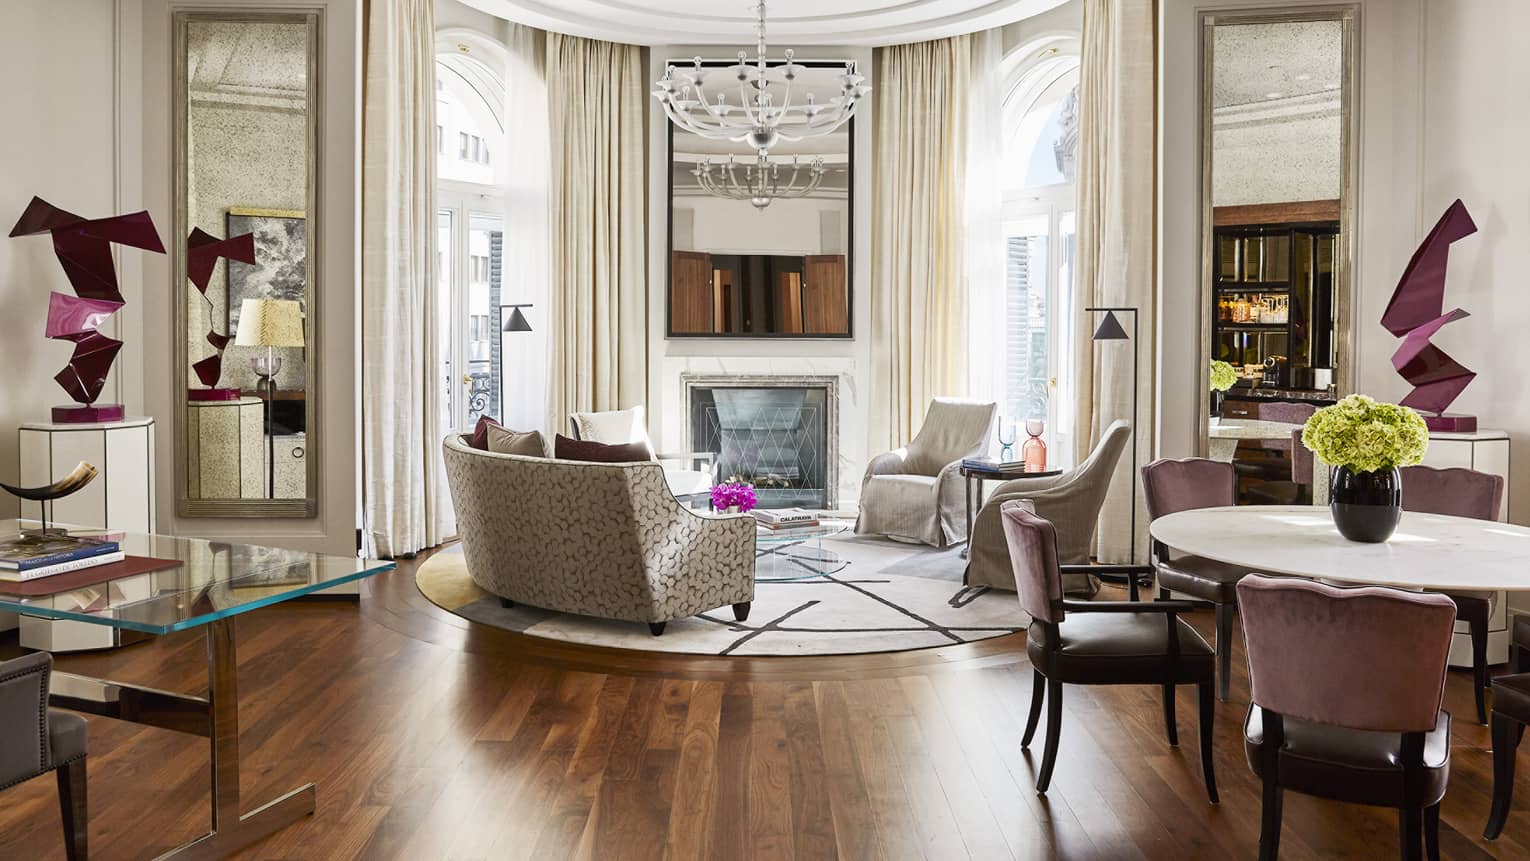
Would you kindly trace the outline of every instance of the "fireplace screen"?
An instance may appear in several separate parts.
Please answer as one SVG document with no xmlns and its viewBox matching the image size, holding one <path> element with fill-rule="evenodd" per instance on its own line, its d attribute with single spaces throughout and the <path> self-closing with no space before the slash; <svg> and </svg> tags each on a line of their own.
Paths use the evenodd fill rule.
<svg viewBox="0 0 1530 861">
<path fill-rule="evenodd" d="M 693 387 L 690 401 L 692 450 L 716 452 L 719 480 L 747 481 L 755 487 L 761 508 L 803 507 L 824 509 L 828 504 L 827 478 L 828 426 L 827 391 L 824 387 L 720 387 Z"/>
</svg>

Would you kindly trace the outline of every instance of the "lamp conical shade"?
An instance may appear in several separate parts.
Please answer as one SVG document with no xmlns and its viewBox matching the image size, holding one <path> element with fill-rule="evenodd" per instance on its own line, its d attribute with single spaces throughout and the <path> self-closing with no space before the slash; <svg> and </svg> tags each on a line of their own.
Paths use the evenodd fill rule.
<svg viewBox="0 0 1530 861">
<path fill-rule="evenodd" d="M 1128 335 L 1113 312 L 1106 312 L 1105 316 L 1093 334 L 1092 339 L 1096 341 L 1107 340 L 1128 340 Z"/>
<path fill-rule="evenodd" d="M 501 331 L 508 332 L 531 332 L 532 328 L 519 307 L 512 307 L 510 316 L 503 326 Z"/>
</svg>

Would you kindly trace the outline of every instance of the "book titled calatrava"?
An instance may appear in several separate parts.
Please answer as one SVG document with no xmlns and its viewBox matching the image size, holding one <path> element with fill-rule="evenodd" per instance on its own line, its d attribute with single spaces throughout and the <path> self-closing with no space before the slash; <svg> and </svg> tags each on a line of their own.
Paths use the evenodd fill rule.
<svg viewBox="0 0 1530 861">
<path fill-rule="evenodd" d="M 117 555 L 120 560 L 120 545 L 115 541 L 60 535 L 20 534 L 0 538 L 0 571 L 25 572 Z"/>
</svg>

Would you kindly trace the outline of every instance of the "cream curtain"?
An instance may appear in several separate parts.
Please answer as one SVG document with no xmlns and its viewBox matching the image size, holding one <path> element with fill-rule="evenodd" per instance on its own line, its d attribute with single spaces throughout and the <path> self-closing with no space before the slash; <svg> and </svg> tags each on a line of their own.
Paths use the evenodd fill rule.
<svg viewBox="0 0 1530 861">
<path fill-rule="evenodd" d="M 453 519 L 441 461 L 437 418 L 431 407 L 442 399 L 440 376 L 432 371 L 437 350 L 436 303 L 430 300 L 433 265 L 435 142 L 434 0 L 371 0 L 366 26 L 362 174 L 362 434 L 364 539 L 368 555 L 399 556 L 438 544 L 451 533 Z M 342 425 L 328 429 L 337 441 L 347 432 Z"/>
<path fill-rule="evenodd" d="M 1139 465 L 1147 463 L 1153 451 L 1156 340 L 1155 243 L 1156 89 L 1154 0 L 1085 0 L 1082 44 L 1077 185 L 1077 349 L 1076 422 L 1081 431 L 1075 455 L 1080 463 L 1112 420 L 1132 418 L 1132 349 L 1139 351 L 1139 412 L 1135 419 Z M 1100 520 L 1095 554 L 1104 562 L 1123 562 L 1129 557 L 1132 482 L 1130 451 L 1118 466 Z M 1138 342 L 1093 342 L 1090 337 L 1101 316 L 1081 312 L 1087 306 L 1134 306 L 1139 310 Z M 1146 559 L 1146 516 L 1138 490 L 1136 559 Z M 1119 315 L 1124 328 L 1131 332 L 1131 315 Z"/>
<path fill-rule="evenodd" d="M 564 428 L 569 412 L 625 408 L 645 403 L 647 369 L 644 112 L 648 86 L 643 77 L 640 47 L 549 33 L 546 64 L 551 133 L 549 202 L 550 351 L 547 427 L 555 431 Z"/>
<path fill-rule="evenodd" d="M 914 437 L 931 398 L 965 394 L 967 347 L 963 332 L 968 322 L 964 288 L 963 200 L 966 171 L 970 36 L 880 48 L 876 52 L 871 323 L 871 391 L 868 399 L 872 452 L 901 446 Z"/>
</svg>

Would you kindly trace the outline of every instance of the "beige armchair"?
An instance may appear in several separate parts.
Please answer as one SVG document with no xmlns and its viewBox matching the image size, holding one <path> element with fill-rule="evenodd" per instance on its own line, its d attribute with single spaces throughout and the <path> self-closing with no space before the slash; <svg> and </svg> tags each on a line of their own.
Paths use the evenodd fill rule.
<svg viewBox="0 0 1530 861">
<path fill-rule="evenodd" d="M 1130 441 L 1130 425 L 1124 421 L 1117 421 L 1107 427 L 1096 447 L 1082 464 L 1057 476 L 1015 479 L 999 485 L 983 506 L 975 520 L 969 554 L 967 584 L 1015 591 L 1014 571 L 1002 525 L 1000 507 L 1005 501 L 1030 499 L 1034 504 L 1036 513 L 1054 524 L 1057 532 L 1058 563 L 1065 566 L 1089 563 L 1090 548 L 1097 520 L 1117 464 Z M 1092 594 L 1097 590 L 1097 582 L 1089 573 L 1063 573 L 1063 585 L 1066 592 Z"/>
<path fill-rule="evenodd" d="M 959 472 L 961 460 L 982 454 L 995 417 L 995 403 L 937 399 L 931 403 L 918 435 L 905 448 L 879 455 L 869 462 L 862 485 L 856 533 L 882 535 L 895 539 L 943 547 L 966 540 L 964 484 Z"/>
</svg>

